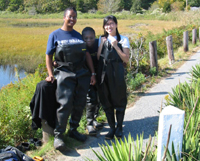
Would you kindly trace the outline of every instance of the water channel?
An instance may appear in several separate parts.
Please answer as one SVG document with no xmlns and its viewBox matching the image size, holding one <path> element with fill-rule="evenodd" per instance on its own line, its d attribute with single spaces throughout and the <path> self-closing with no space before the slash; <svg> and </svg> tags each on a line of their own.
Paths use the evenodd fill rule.
<svg viewBox="0 0 200 161">
<path fill-rule="evenodd" d="M 15 65 L 16 66 L 6 65 L 1 65 L 0 68 L 0 89 L 4 86 L 5 86 L 11 83 L 11 82 L 14 83 L 17 81 L 18 81 L 18 79 L 16 75 L 18 72 L 19 78 L 23 78 L 27 75 L 25 75 L 25 71 L 24 70 L 20 70 L 16 72 L 16 70 L 17 66 Z"/>
</svg>

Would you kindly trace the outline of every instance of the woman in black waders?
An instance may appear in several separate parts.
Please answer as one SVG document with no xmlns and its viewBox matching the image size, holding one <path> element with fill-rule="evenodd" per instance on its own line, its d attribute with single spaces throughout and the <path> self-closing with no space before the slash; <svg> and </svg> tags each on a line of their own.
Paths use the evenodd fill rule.
<svg viewBox="0 0 200 161">
<path fill-rule="evenodd" d="M 125 72 L 123 64 L 129 62 L 129 50 L 130 46 L 128 38 L 119 34 L 117 27 L 117 20 L 115 16 L 110 15 L 110 16 L 105 17 L 103 23 L 104 35 L 99 38 L 99 47 L 98 51 L 97 56 L 99 60 L 97 77 L 97 81 L 99 86 L 99 95 L 102 106 L 106 114 L 107 120 L 110 127 L 109 132 L 105 135 L 105 139 L 113 139 L 114 134 L 118 139 L 122 137 L 123 131 L 122 133 L 122 128 L 125 111 L 127 103 L 126 85 L 125 80 Z M 114 110 L 116 110 L 117 127 L 115 127 L 115 121 Z"/>
<path fill-rule="evenodd" d="M 54 76 L 55 76 L 57 80 L 57 84 L 56 97 L 57 101 L 60 105 L 56 112 L 56 123 L 54 133 L 55 136 L 54 141 L 54 145 L 55 149 L 61 150 L 65 150 L 64 136 L 69 116 L 71 113 L 69 136 L 74 138 L 80 141 L 85 141 L 87 136 L 80 134 L 77 130 L 82 114 L 84 108 L 86 103 L 86 97 L 90 84 L 94 85 L 96 82 L 92 60 L 90 54 L 86 50 L 86 45 L 83 40 L 81 34 L 74 30 L 73 27 L 76 23 L 77 19 L 77 13 L 75 8 L 70 7 L 65 10 L 64 15 L 64 22 L 62 27 L 52 32 L 49 36 L 46 53 L 46 64 L 49 76 L 46 79 L 46 81 L 54 83 Z M 55 59 L 58 65 L 54 72 L 53 76 L 52 59 L 55 52 Z M 90 70 L 85 66 L 85 59 Z"/>
</svg>

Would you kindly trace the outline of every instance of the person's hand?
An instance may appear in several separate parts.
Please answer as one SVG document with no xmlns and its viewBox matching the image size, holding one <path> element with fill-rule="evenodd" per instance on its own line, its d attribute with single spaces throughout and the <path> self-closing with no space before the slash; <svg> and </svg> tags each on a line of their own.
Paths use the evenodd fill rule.
<svg viewBox="0 0 200 161">
<path fill-rule="evenodd" d="M 58 63 L 54 60 L 52 63 L 52 66 L 56 68 L 58 67 Z"/>
<path fill-rule="evenodd" d="M 55 79 L 54 76 L 48 76 L 48 78 L 47 76 L 45 80 L 48 82 L 49 82 L 53 83 Z"/>
<path fill-rule="evenodd" d="M 107 40 L 106 37 L 101 37 L 101 44 L 102 44 Z"/>
<path fill-rule="evenodd" d="M 90 85 L 95 85 L 96 83 L 96 79 L 95 75 L 92 75 L 91 78 Z"/>
<path fill-rule="evenodd" d="M 111 43 L 111 44 L 115 49 L 117 47 L 118 41 L 117 40 L 113 40 Z"/>
</svg>

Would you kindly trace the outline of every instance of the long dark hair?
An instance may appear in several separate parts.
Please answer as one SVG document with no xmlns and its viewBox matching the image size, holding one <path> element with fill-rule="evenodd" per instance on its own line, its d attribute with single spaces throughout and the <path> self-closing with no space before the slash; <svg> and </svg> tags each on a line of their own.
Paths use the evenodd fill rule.
<svg viewBox="0 0 200 161">
<path fill-rule="evenodd" d="M 104 37 L 105 35 L 106 39 L 108 37 L 108 33 L 106 32 L 105 28 L 104 28 L 106 24 L 109 20 L 113 20 L 116 24 L 118 24 L 117 21 L 116 17 L 112 15 L 108 15 L 110 16 L 105 17 L 103 21 Z M 117 28 L 116 29 L 117 41 L 119 42 L 121 38 L 120 39 L 120 35 Z"/>
</svg>

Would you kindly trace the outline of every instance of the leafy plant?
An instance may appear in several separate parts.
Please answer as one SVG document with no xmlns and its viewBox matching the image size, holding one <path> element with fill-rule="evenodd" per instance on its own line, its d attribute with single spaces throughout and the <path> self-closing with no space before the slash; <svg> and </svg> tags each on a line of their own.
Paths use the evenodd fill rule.
<svg viewBox="0 0 200 161">
<path fill-rule="evenodd" d="M 129 90 L 134 90 L 138 87 L 142 85 L 142 82 L 143 84 L 146 80 L 145 77 L 142 73 L 138 73 L 135 75 L 135 79 L 130 72 L 129 74 L 128 72 L 127 77 L 127 85 Z"/>
<path fill-rule="evenodd" d="M 115 136 L 115 143 L 111 141 L 112 149 L 106 141 L 105 142 L 106 145 L 99 145 L 104 155 L 102 155 L 98 152 L 97 152 L 92 149 L 92 150 L 98 158 L 99 160 L 104 161 L 117 161 L 115 160 L 122 161 L 137 161 L 145 159 L 148 160 L 154 160 L 156 155 L 155 151 L 156 150 L 151 147 L 150 148 L 151 142 L 151 140 L 146 148 L 145 153 L 142 151 L 143 143 L 143 134 L 140 135 L 140 138 L 137 134 L 137 138 L 134 142 L 134 140 L 131 136 L 131 134 L 128 135 L 128 141 L 125 136 L 124 139 L 124 143 L 120 138 L 120 142 Z M 92 159 L 86 158 L 86 160 L 91 161 L 92 161 Z"/>
</svg>

